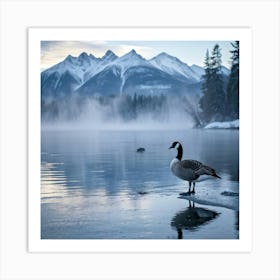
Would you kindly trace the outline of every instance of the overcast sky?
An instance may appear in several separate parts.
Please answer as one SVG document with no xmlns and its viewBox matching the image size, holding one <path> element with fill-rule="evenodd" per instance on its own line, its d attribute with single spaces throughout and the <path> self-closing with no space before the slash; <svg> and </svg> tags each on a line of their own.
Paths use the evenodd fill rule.
<svg viewBox="0 0 280 280">
<path fill-rule="evenodd" d="M 210 53 L 216 43 L 220 45 L 222 56 L 222 64 L 230 69 L 230 51 L 232 48 L 230 41 L 41 41 L 41 68 L 42 70 L 50 67 L 66 58 L 70 54 L 77 57 L 80 53 L 85 52 L 89 54 L 92 54 L 97 57 L 102 57 L 108 49 L 109 50 L 113 51 L 116 55 L 121 56 L 133 49 L 143 57 L 149 59 L 157 55 L 162 52 L 165 52 L 178 58 L 189 65 L 197 64 L 198 65 L 203 66 L 206 51 L 208 48 Z"/>
</svg>

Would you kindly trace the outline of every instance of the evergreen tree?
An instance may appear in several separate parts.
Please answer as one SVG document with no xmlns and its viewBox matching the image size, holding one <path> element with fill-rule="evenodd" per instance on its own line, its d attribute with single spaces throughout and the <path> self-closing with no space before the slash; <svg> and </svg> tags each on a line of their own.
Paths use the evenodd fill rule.
<svg viewBox="0 0 280 280">
<path fill-rule="evenodd" d="M 224 120 L 225 110 L 225 93 L 224 89 L 223 78 L 221 68 L 222 61 L 221 58 L 221 50 L 218 44 L 216 44 L 213 49 L 211 57 L 211 88 L 212 96 L 211 109 L 213 114 L 212 118 L 214 119 L 212 120 L 222 121 Z"/>
<path fill-rule="evenodd" d="M 205 74 L 202 77 L 202 87 L 201 87 L 203 94 L 202 98 L 200 100 L 200 106 L 202 110 L 202 119 L 206 121 L 210 115 L 211 113 L 208 106 L 211 97 L 209 93 L 210 84 L 211 78 L 211 65 L 209 53 L 209 50 L 207 49 L 205 58 L 204 63 Z"/>
<path fill-rule="evenodd" d="M 222 57 L 220 48 L 218 44 L 216 44 L 213 49 L 210 58 L 208 49 L 207 51 L 204 63 L 205 65 L 205 73 L 202 78 L 202 89 L 203 95 L 200 101 L 200 107 L 202 111 L 202 119 L 207 123 L 211 121 L 223 121 L 225 113 L 225 94 L 224 89 L 223 78 L 221 70 L 221 66 L 222 62 L 221 57 Z"/>
<path fill-rule="evenodd" d="M 232 118 L 234 119 L 238 119 L 239 117 L 239 41 L 235 41 L 234 43 L 231 43 L 233 50 L 230 51 L 232 54 L 231 70 L 229 78 L 229 80 L 227 88 L 227 98 L 229 106 L 229 112 Z"/>
</svg>

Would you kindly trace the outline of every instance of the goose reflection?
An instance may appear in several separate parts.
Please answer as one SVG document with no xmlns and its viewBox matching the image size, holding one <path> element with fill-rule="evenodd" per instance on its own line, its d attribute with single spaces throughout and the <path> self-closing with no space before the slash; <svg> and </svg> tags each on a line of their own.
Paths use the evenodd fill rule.
<svg viewBox="0 0 280 280">
<path fill-rule="evenodd" d="M 183 239 L 183 230 L 190 230 L 190 231 L 198 229 L 200 226 L 216 218 L 218 214 L 217 212 L 204 208 L 200 207 L 196 207 L 194 202 L 191 202 L 189 199 L 189 204 L 188 208 L 183 210 L 179 212 L 172 218 L 171 223 L 171 227 L 175 229 L 177 231 L 178 235 L 178 239 Z"/>
</svg>

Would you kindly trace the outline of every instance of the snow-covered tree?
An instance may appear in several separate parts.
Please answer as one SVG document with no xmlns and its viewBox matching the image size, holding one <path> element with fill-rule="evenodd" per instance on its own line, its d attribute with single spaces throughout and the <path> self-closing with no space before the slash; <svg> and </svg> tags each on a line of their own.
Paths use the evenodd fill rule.
<svg viewBox="0 0 280 280">
<path fill-rule="evenodd" d="M 221 49 L 217 43 L 212 50 L 211 56 L 209 56 L 209 51 L 207 50 L 205 58 L 204 65 L 205 73 L 202 78 L 202 89 L 203 95 L 200 101 L 200 105 L 202 112 L 202 117 L 206 123 L 213 121 L 223 121 L 226 111 L 226 102 L 225 97 L 223 77 L 221 69 L 222 61 Z"/>
</svg>

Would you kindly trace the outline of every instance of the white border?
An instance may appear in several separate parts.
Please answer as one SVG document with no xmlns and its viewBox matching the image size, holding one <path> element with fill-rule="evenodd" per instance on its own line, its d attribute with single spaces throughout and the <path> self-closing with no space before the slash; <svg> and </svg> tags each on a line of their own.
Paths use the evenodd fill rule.
<svg viewBox="0 0 280 280">
<path fill-rule="evenodd" d="M 175 280 L 192 279 L 201 280 L 210 279 L 214 280 L 237 279 L 273 280 L 280 279 L 279 265 L 280 261 L 280 236 L 279 147 L 279 108 L 280 102 L 279 95 L 280 59 L 279 55 L 280 43 L 280 5 L 278 0 L 245 0 L 241 1 L 231 0 L 170 0 L 114 1 L 74 0 L 60 1 L 40 0 L 36 1 L 22 0 L 0 0 L 0 54 L 1 58 L 0 69 L 0 149 L 0 279 L 11 280 L 19 279 L 38 280 L 64 279 L 71 280 L 113 279 L 126 280 L 138 279 Z M 251 27 L 253 32 L 252 44 L 253 48 L 253 176 L 253 241 L 251 253 L 148 254 L 99 254 L 89 253 L 63 254 L 49 253 L 45 254 L 31 253 L 27 252 L 27 140 L 27 28 L 33 26 L 74 26 L 78 27 L 101 26 L 155 26 L 186 26 Z M 268 194 L 264 196 L 263 187 L 267 190 Z"/>
<path fill-rule="evenodd" d="M 252 192 L 252 148 L 247 148 L 252 146 L 252 92 L 251 87 L 252 81 L 251 74 L 252 70 L 251 61 L 252 48 L 251 43 L 251 30 L 247 28 L 171 28 L 166 27 L 162 28 L 29 28 L 29 92 L 28 96 L 29 112 L 29 147 L 28 151 L 29 161 L 29 226 L 28 247 L 30 252 L 250 252 L 252 242 L 251 230 L 252 223 Z M 40 240 L 40 233 L 40 54 L 40 40 L 88 40 L 136 40 L 179 40 L 200 41 L 211 40 L 215 41 L 240 40 L 240 46 L 240 172 L 240 240 L 184 240 L 180 243 L 176 240 Z"/>
</svg>

